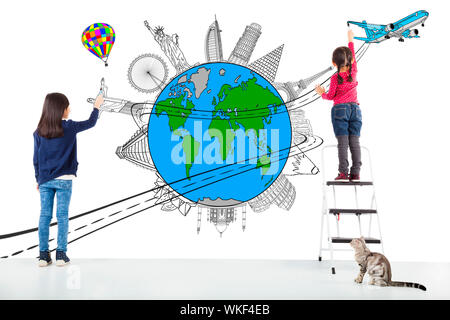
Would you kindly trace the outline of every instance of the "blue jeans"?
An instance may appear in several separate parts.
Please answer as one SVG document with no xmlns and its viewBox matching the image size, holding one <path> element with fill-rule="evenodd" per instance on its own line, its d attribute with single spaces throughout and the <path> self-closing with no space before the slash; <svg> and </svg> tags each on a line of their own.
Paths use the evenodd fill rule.
<svg viewBox="0 0 450 320">
<path fill-rule="evenodd" d="M 342 104 L 338 104 L 334 106 L 331 111 L 331 118 L 335 135 L 336 136 L 349 136 L 351 135 L 359 137 L 361 129 L 362 123 L 362 117 L 360 107 L 355 103 L 344 103 Z"/>
<path fill-rule="evenodd" d="M 64 180 L 54 179 L 39 185 L 41 204 L 41 210 L 38 229 L 39 237 L 39 251 L 47 251 L 49 248 L 49 228 L 52 217 L 55 194 L 57 200 L 56 213 L 58 229 L 57 244 L 57 249 L 66 252 L 67 250 L 68 222 L 69 222 L 68 215 L 68 211 L 72 190 L 72 180 Z"/>
</svg>

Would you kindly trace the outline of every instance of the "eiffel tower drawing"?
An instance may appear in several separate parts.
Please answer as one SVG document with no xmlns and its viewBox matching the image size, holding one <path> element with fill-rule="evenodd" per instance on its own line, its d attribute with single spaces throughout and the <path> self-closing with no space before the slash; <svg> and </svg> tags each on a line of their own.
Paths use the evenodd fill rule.
<svg viewBox="0 0 450 320">
<path fill-rule="evenodd" d="M 299 97 L 302 91 L 308 87 L 312 83 L 327 73 L 333 70 L 332 66 L 327 68 L 312 76 L 295 82 L 274 83 L 275 88 L 280 91 L 280 90 L 286 93 L 288 97 L 287 100 L 290 101 L 295 99 Z"/>
<path fill-rule="evenodd" d="M 272 83 L 274 82 L 276 75 L 280 59 L 283 51 L 284 44 L 278 47 L 264 56 L 256 60 L 249 65 L 249 68 L 255 71 L 261 75 L 266 79 Z"/>
</svg>

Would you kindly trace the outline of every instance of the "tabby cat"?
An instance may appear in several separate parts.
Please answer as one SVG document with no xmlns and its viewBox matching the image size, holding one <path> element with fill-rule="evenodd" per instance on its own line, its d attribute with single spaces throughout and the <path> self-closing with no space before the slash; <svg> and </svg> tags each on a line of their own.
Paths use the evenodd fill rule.
<svg viewBox="0 0 450 320">
<path fill-rule="evenodd" d="M 382 254 L 370 251 L 367 247 L 363 237 L 354 239 L 349 243 L 355 251 L 355 259 L 360 267 L 360 272 L 355 280 L 358 283 L 362 283 L 364 275 L 367 271 L 371 279 L 369 283 L 371 285 L 387 286 L 406 287 L 414 287 L 426 291 L 426 287 L 417 283 L 393 281 L 391 279 L 392 274 L 390 264 L 387 258 Z"/>
</svg>

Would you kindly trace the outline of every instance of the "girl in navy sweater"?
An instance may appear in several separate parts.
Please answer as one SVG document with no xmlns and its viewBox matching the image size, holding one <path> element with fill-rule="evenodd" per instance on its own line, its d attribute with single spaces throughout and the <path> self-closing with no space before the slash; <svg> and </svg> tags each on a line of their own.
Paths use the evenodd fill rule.
<svg viewBox="0 0 450 320">
<path fill-rule="evenodd" d="M 52 263 L 49 250 L 49 228 L 52 215 L 55 196 L 57 201 L 56 213 L 58 228 L 56 258 L 56 264 L 61 267 L 71 260 L 67 257 L 68 211 L 72 189 L 72 180 L 76 175 L 78 163 L 77 157 L 76 134 L 95 126 L 98 116 L 99 108 L 103 101 L 103 96 L 99 95 L 95 101 L 93 110 L 88 120 L 79 122 L 70 120 L 66 120 L 70 112 L 69 102 L 66 96 L 60 93 L 50 93 L 45 97 L 42 113 L 37 129 L 33 134 L 34 138 L 34 155 L 33 160 L 38 191 L 40 192 L 41 208 L 38 231 L 39 235 L 39 247 L 40 253 L 39 266 L 46 266 Z"/>
</svg>

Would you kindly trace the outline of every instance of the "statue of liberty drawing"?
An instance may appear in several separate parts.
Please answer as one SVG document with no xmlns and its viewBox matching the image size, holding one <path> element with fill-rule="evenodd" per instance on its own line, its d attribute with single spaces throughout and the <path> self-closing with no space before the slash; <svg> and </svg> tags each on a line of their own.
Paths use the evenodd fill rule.
<svg viewBox="0 0 450 320">
<path fill-rule="evenodd" d="M 148 21 L 143 22 L 145 25 L 154 37 L 154 38 L 160 46 L 163 51 L 172 64 L 176 69 L 178 75 L 191 67 L 186 60 L 183 53 L 179 47 L 178 38 L 179 38 L 177 34 L 173 34 L 172 36 L 165 34 L 163 26 L 158 26 L 154 29 L 149 25 Z"/>
</svg>

